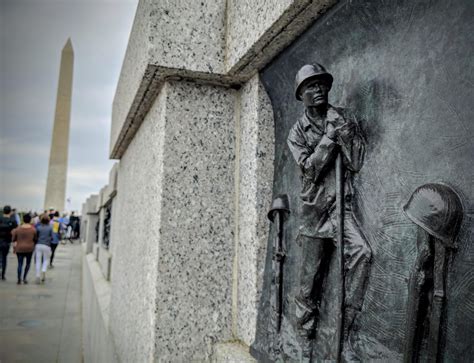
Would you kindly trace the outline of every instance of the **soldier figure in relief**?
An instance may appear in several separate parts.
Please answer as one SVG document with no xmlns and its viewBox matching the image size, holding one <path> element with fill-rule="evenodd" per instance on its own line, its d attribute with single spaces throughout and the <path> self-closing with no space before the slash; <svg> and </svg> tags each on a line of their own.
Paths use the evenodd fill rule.
<svg viewBox="0 0 474 363">
<path fill-rule="evenodd" d="M 300 196 L 302 203 L 301 220 L 297 241 L 303 249 L 303 262 L 301 273 L 301 289 L 295 299 L 298 331 L 307 342 L 315 338 L 321 297 L 324 293 L 323 286 L 330 260 L 336 257 L 336 184 L 335 161 L 338 153 L 342 153 L 344 192 L 344 228 L 343 233 L 345 282 L 343 322 L 344 342 L 348 339 L 351 328 L 357 313 L 361 310 L 371 256 L 371 249 L 359 228 L 353 212 L 353 202 L 352 175 L 361 169 L 365 152 L 364 139 L 354 117 L 350 116 L 346 110 L 334 107 L 328 103 L 328 94 L 332 85 L 333 77 L 319 64 L 303 66 L 296 75 L 296 98 L 305 105 L 305 113 L 291 128 L 287 141 L 290 150 L 301 171 L 302 177 L 302 188 Z M 303 350 L 303 357 L 311 361 L 311 347 Z"/>
</svg>

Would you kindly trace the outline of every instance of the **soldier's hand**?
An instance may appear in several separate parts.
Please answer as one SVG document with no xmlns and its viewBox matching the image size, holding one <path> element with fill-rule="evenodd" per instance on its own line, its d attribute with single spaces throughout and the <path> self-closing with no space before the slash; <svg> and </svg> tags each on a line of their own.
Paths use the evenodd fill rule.
<svg viewBox="0 0 474 363">
<path fill-rule="evenodd" d="M 336 136 L 338 139 L 342 139 L 343 141 L 347 141 L 353 138 L 355 133 L 356 127 L 355 123 L 349 122 L 345 122 L 345 123 L 336 127 L 335 128 L 335 132 Z"/>
<path fill-rule="evenodd" d="M 327 137 L 333 140 L 337 139 L 336 138 L 336 129 L 333 123 L 328 122 L 326 126 L 326 130 L 325 133 Z"/>
</svg>

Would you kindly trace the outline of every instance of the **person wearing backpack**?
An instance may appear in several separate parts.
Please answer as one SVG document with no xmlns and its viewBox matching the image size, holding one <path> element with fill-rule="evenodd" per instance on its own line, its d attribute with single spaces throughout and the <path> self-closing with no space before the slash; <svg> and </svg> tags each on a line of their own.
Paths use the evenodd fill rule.
<svg viewBox="0 0 474 363">
<path fill-rule="evenodd" d="M 59 219 L 59 212 L 55 211 L 53 218 L 50 223 L 52 227 L 53 237 L 53 239 L 51 243 L 51 254 L 49 268 L 54 268 L 53 262 L 55 254 L 55 251 L 61 239 L 61 223 Z"/>
<path fill-rule="evenodd" d="M 6 280 L 5 276 L 7 264 L 7 256 L 9 251 L 12 238 L 11 231 L 17 227 L 17 224 L 14 218 L 11 217 L 11 207 L 7 204 L 3 209 L 3 216 L 0 217 L 0 242 L 1 264 L 2 268 L 1 275 L 1 280 Z"/>
</svg>

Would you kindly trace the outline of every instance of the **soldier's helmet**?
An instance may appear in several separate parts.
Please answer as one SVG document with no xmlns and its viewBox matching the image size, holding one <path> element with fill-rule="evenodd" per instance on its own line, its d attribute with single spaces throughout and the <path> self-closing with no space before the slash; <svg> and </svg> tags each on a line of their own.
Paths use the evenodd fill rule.
<svg viewBox="0 0 474 363">
<path fill-rule="evenodd" d="M 406 215 L 410 220 L 422 228 L 431 235 L 439 239 L 448 246 L 453 247 L 455 239 L 458 233 L 463 217 L 463 207 L 461 198 L 454 189 L 447 185 L 439 183 L 430 183 L 418 187 L 413 193 L 407 203 L 403 208 Z"/>
<path fill-rule="evenodd" d="M 268 213 L 267 215 L 269 220 L 273 222 L 275 217 L 275 214 L 280 211 L 282 211 L 286 213 L 290 213 L 289 199 L 287 194 L 280 194 L 282 195 L 277 195 L 275 199 L 273 201 L 271 208 Z"/>
<path fill-rule="evenodd" d="M 295 95 L 297 100 L 301 101 L 300 92 L 301 88 L 305 82 L 315 79 L 321 79 L 325 81 L 329 86 L 329 90 L 331 87 L 333 82 L 333 78 L 331 74 L 327 72 L 325 68 L 321 65 L 317 63 L 313 65 L 305 65 L 297 72 L 295 80 Z"/>
</svg>

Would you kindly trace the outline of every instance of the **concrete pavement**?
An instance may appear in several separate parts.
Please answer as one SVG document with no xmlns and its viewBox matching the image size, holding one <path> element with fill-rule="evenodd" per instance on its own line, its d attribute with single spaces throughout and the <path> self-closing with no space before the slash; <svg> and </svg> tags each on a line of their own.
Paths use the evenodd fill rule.
<svg viewBox="0 0 474 363">
<path fill-rule="evenodd" d="M 16 273 L 17 269 L 17 257 L 10 251 L 8 261 L 6 277 L 8 281 L 0 281 L 0 363 L 21 362 L 66 362 L 71 363 L 82 362 L 81 308 L 82 248 L 78 241 L 74 244 L 60 245 L 56 248 L 55 263 L 55 268 L 47 271 L 45 284 L 35 285 L 35 266 L 33 260 L 27 278 L 30 284 L 24 285 L 17 285 Z"/>
</svg>

